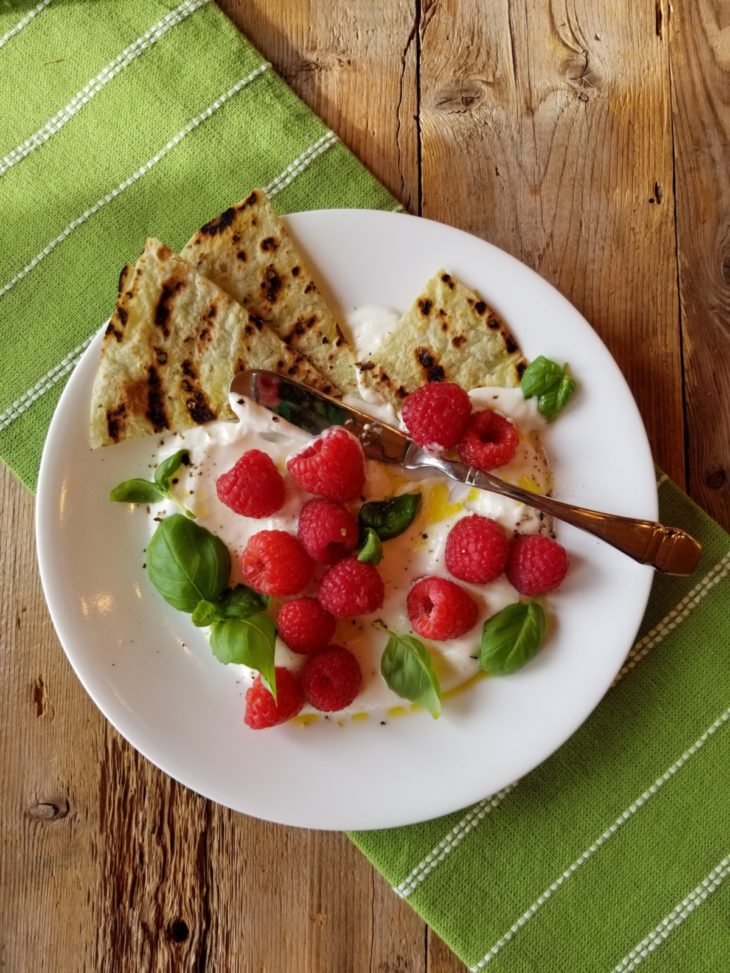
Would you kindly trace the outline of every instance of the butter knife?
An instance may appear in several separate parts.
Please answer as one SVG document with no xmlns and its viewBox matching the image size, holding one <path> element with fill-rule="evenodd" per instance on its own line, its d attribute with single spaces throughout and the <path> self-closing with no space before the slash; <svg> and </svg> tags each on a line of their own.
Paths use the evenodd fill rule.
<svg viewBox="0 0 730 973">
<path fill-rule="evenodd" d="M 367 457 L 377 461 L 398 465 L 409 470 L 430 470 L 467 485 L 498 494 L 531 507 L 594 535 L 640 563 L 669 574 L 689 575 L 697 568 L 702 548 L 698 541 L 681 529 L 649 521 L 600 512 L 565 503 L 512 485 L 493 475 L 429 452 L 418 446 L 401 431 L 333 398 L 277 373 L 264 370 L 244 370 L 235 376 L 230 387 L 230 394 L 249 397 L 315 437 L 331 426 L 344 426 L 359 440 Z"/>
</svg>

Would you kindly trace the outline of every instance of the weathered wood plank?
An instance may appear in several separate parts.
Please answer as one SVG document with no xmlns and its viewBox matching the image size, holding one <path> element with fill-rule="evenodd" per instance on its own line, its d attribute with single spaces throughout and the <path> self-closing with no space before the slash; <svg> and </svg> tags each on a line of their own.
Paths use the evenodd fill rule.
<svg viewBox="0 0 730 973">
<path fill-rule="evenodd" d="M 514 254 L 551 282 L 583 312 L 617 358 L 637 399 L 658 462 L 680 483 L 684 476 L 684 455 L 672 182 L 672 152 L 668 87 L 667 39 L 657 36 L 655 2 L 608 4 L 587 0 L 534 4 L 524 0 L 485 5 L 479 2 L 423 3 L 420 79 L 423 215 L 459 225 Z"/>
<path fill-rule="evenodd" d="M 672 16 L 663 28 L 669 37 L 676 169 L 676 200 L 686 404 L 688 483 L 692 496 L 730 530 L 730 448 L 726 425 L 717 418 L 730 416 L 730 185 L 727 172 L 730 155 L 730 5 L 709 0 L 699 0 L 693 3 L 674 4 Z"/>
</svg>

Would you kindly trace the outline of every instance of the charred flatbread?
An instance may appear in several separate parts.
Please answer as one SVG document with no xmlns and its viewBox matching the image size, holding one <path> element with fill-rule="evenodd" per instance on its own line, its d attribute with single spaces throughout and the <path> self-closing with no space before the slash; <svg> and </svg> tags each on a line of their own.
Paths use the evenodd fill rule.
<svg viewBox="0 0 730 973">
<path fill-rule="evenodd" d="M 357 392 L 354 353 L 322 296 L 316 283 L 289 235 L 261 189 L 255 189 L 242 201 L 226 210 L 197 231 L 180 253 L 196 270 L 212 280 L 249 311 L 262 319 L 293 351 L 306 355 L 313 364 L 343 394 Z"/>
<path fill-rule="evenodd" d="M 407 394 L 429 381 L 448 381 L 457 383 L 467 390 L 483 386 L 513 387 L 518 385 L 527 362 L 507 326 L 479 295 L 444 270 L 440 270 L 428 283 L 372 358 L 358 364 L 364 383 L 398 408 Z"/>
<path fill-rule="evenodd" d="M 276 371 L 332 394 L 332 385 L 301 355 L 292 350 L 257 317 L 249 313 L 209 279 L 196 273 L 186 261 L 158 241 L 150 238 L 135 267 L 125 267 L 121 274 L 118 300 L 103 340 L 101 358 L 93 386 L 89 437 L 93 448 L 149 434 L 180 430 L 212 421 L 236 419 L 228 403 L 228 389 L 234 374 L 245 368 L 261 368 Z"/>
</svg>

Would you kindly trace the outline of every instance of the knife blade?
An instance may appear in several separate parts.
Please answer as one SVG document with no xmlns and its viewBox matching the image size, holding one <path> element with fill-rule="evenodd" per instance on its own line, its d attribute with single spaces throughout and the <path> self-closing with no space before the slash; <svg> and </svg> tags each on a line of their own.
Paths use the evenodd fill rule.
<svg viewBox="0 0 730 973">
<path fill-rule="evenodd" d="M 366 456 L 377 461 L 404 465 L 409 457 L 420 450 L 402 431 L 323 393 L 318 392 L 296 381 L 266 370 L 245 370 L 235 376 L 230 387 L 231 394 L 243 395 L 274 412 L 315 437 L 331 426 L 343 426 L 359 440 Z"/>
<path fill-rule="evenodd" d="M 562 502 L 512 485 L 491 474 L 429 452 L 419 447 L 400 430 L 338 400 L 274 372 L 263 370 L 245 370 L 234 376 L 230 386 L 231 395 L 244 395 L 315 436 L 332 426 L 344 426 L 359 440 L 367 457 L 382 462 L 397 464 L 408 470 L 430 470 L 471 486 L 501 495 L 561 520 L 598 537 L 640 563 L 647 564 L 665 573 L 687 575 L 695 571 L 702 552 L 701 545 L 684 530 L 649 521 L 605 513 Z"/>
</svg>

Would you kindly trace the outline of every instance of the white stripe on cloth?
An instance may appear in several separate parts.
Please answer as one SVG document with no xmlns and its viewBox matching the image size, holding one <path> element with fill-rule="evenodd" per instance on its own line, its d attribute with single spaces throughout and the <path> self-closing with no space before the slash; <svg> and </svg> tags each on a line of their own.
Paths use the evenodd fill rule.
<svg viewBox="0 0 730 973">
<path fill-rule="evenodd" d="M 0 431 L 8 427 L 70 371 L 82 356 L 83 352 L 93 338 L 92 334 L 64 357 L 61 362 L 54 366 L 29 389 L 18 398 L 0 414 Z M 306 149 L 276 177 L 271 182 L 267 188 L 267 195 L 272 196 L 287 186 L 301 173 L 338 140 L 333 133 L 327 133 Z M 264 66 L 256 71 L 259 74 Z"/>
<path fill-rule="evenodd" d="M 476 973 L 485 968 L 552 896 L 567 881 L 635 814 L 660 790 L 662 786 L 672 779 L 686 764 L 730 718 L 730 709 L 728 707 L 702 734 L 663 774 L 620 814 L 608 828 L 573 862 L 537 898 L 506 932 L 485 954 L 477 963 L 470 967 L 471 973 Z"/>
<path fill-rule="evenodd" d="M 42 0 L 33 8 L 12 28 L 7 31 L 0 39 L 0 49 L 4 46 L 15 36 L 21 31 L 44 9 L 53 1 L 51 0 Z"/>
<path fill-rule="evenodd" d="M 627 658 L 626 663 L 617 675 L 612 685 L 614 686 L 644 658 L 692 612 L 702 600 L 727 574 L 730 569 L 730 552 L 719 561 L 655 627 L 635 643 Z"/>
<path fill-rule="evenodd" d="M 111 202 L 145 175 L 188 135 L 209 118 L 227 101 L 270 68 L 269 63 L 263 63 L 232 86 L 203 111 L 189 122 L 150 159 L 130 176 L 109 192 L 68 225 L 4 285 L 0 289 L 0 299 L 26 276 L 60 244 L 64 242 L 77 228 L 106 205 Z"/>
<path fill-rule="evenodd" d="M 509 785 L 490 798 L 484 799 L 473 806 L 426 856 L 393 891 L 403 898 L 408 898 L 418 886 L 437 867 L 490 812 L 499 806 L 507 795 L 517 786 L 517 782 Z"/>
<path fill-rule="evenodd" d="M 44 125 L 0 159 L 0 176 L 46 142 L 59 131 L 110 81 L 121 72 L 136 58 L 150 48 L 171 29 L 180 23 L 201 6 L 210 2 L 210 0 L 184 0 L 181 4 L 151 27 L 118 55 L 101 69 L 98 74 L 73 96 L 67 105 L 54 114 Z"/>
<path fill-rule="evenodd" d="M 660 921 L 654 929 L 617 964 L 612 973 L 631 973 L 655 950 L 715 891 L 730 874 L 730 855 L 728 855 L 666 916 Z"/>
</svg>

